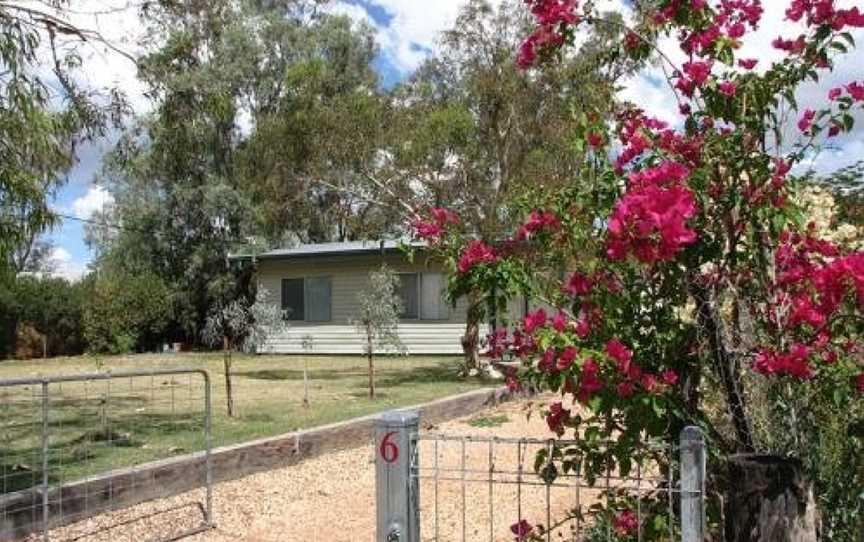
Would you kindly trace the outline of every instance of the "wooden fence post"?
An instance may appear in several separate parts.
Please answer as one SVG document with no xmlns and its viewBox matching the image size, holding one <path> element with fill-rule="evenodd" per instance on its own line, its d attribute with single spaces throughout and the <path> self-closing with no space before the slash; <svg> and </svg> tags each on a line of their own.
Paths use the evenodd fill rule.
<svg viewBox="0 0 864 542">
<path fill-rule="evenodd" d="M 812 487 L 804 472 L 803 466 L 800 461 L 792 458 L 752 454 L 739 454 L 728 459 L 729 491 L 726 501 L 726 541 L 731 542 L 817 542 L 816 518 L 816 509 Z"/>
<path fill-rule="evenodd" d="M 705 538 L 705 490 L 706 458 L 704 437 L 701 430 L 693 425 L 684 428 L 680 435 L 681 505 L 682 542 L 703 542 Z"/>
</svg>

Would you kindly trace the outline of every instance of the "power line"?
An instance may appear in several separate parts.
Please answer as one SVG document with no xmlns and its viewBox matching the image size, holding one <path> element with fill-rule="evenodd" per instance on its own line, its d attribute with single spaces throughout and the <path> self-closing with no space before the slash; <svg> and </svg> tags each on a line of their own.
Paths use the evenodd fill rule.
<svg viewBox="0 0 864 542">
<path fill-rule="evenodd" d="M 150 229 L 146 229 L 135 228 L 118 224 L 79 217 L 55 212 L 54 215 L 62 219 L 75 221 L 101 227 L 105 227 L 117 230 L 118 231 L 127 231 L 145 234 L 153 233 L 156 230 Z"/>
</svg>

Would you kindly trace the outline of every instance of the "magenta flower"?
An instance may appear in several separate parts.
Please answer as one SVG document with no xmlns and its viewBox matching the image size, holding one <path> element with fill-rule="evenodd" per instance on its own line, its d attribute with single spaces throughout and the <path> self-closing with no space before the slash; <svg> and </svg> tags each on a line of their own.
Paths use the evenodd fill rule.
<svg viewBox="0 0 864 542">
<path fill-rule="evenodd" d="M 798 127 L 800 131 L 805 132 L 811 128 L 815 116 L 815 112 L 811 109 L 806 109 L 802 115 L 798 122 Z"/>
</svg>

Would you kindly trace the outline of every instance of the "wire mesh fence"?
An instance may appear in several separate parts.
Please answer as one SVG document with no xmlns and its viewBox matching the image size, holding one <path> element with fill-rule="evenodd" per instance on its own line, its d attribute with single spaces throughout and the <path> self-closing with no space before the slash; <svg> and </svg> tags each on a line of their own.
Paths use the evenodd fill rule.
<svg viewBox="0 0 864 542">
<path fill-rule="evenodd" d="M 377 430 L 378 448 L 378 540 L 382 542 L 544 540 L 590 542 L 659 540 L 693 542 L 704 540 L 704 441 L 697 428 L 685 428 L 679 444 L 644 442 L 614 460 L 602 449 L 586 446 L 586 441 L 459 436 L 417 433 L 417 420 L 401 414 L 380 419 Z"/>
<path fill-rule="evenodd" d="M 53 529 L 70 524 L 81 525 L 74 529 L 64 529 L 64 537 L 77 540 L 112 540 L 111 530 L 119 528 L 140 532 L 142 541 L 170 539 L 201 531 L 212 525 L 212 475 L 210 465 L 211 429 L 211 402 L 209 376 L 205 371 L 178 369 L 160 371 L 87 374 L 40 379 L 0 380 L 0 540 L 32 539 L 59 540 Z M 137 517 L 117 517 L 115 521 L 80 521 L 199 485 L 206 490 L 190 495 L 187 503 L 174 500 L 169 508 L 151 509 Z M 183 456 L 182 462 L 158 461 Z"/>
</svg>

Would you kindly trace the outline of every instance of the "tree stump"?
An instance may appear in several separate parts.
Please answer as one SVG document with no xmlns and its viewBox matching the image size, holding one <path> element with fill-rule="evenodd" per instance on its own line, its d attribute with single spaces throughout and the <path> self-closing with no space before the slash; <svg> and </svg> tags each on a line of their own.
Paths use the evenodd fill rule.
<svg viewBox="0 0 864 542">
<path fill-rule="evenodd" d="M 729 457 L 729 487 L 725 518 L 726 542 L 816 542 L 817 536 L 815 504 L 811 484 L 804 474 L 801 462 L 795 459 L 753 454 L 742 454 Z"/>
</svg>

